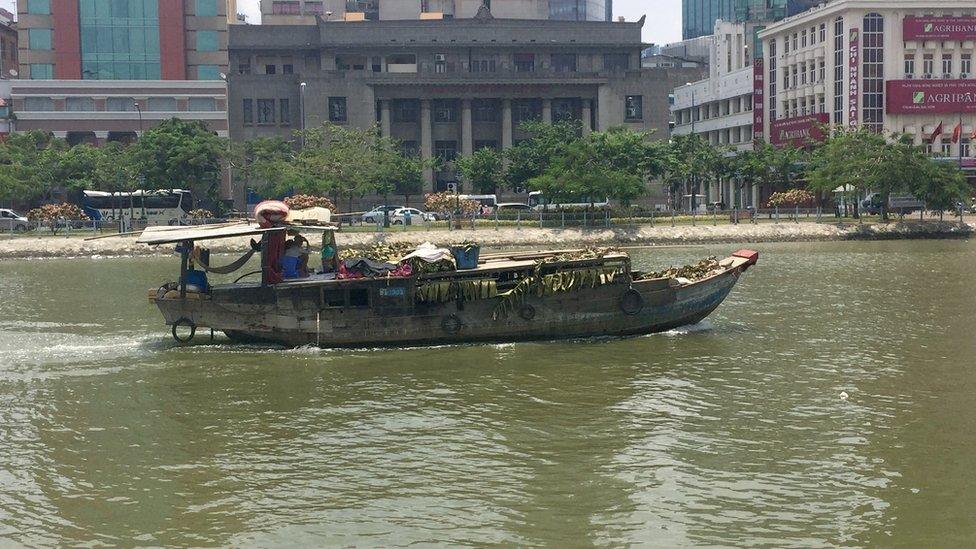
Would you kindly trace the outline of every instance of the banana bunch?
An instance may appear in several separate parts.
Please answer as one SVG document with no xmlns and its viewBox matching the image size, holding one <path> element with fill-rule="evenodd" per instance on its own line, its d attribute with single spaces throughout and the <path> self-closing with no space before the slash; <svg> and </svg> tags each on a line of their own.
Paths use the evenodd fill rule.
<svg viewBox="0 0 976 549">
<path fill-rule="evenodd" d="M 718 259 L 713 256 L 702 260 L 695 264 L 675 268 L 673 266 L 661 271 L 654 271 L 645 273 L 640 280 L 660 278 L 673 278 L 682 277 L 694 281 L 703 279 L 721 270 Z"/>
<path fill-rule="evenodd" d="M 339 252 L 340 259 L 346 259 L 356 257 L 364 257 L 376 261 L 398 264 L 401 258 L 414 250 L 413 246 L 407 243 L 396 243 L 374 244 L 359 248 L 341 248 Z"/>
</svg>

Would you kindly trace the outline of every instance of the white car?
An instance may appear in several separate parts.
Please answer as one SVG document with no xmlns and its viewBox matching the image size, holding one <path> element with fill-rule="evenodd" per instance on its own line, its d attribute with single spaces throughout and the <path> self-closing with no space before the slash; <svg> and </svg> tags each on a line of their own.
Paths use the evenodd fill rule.
<svg viewBox="0 0 976 549">
<path fill-rule="evenodd" d="M 23 232 L 29 229 L 29 222 L 27 218 L 18 214 L 12 210 L 6 209 L 0 209 L 0 231 L 10 231 Z"/>
<path fill-rule="evenodd" d="M 378 206 L 362 215 L 362 222 L 365 224 L 376 224 L 382 222 L 384 217 L 384 212 L 389 212 L 391 219 L 394 212 L 404 208 L 403 206 L 384 205 Z"/>
<path fill-rule="evenodd" d="M 414 224 L 426 221 L 436 221 L 436 216 L 431 213 L 421 211 L 415 208 L 401 208 L 396 210 L 390 215 L 391 223 L 399 225 L 405 223 L 406 212 L 410 211 L 411 224 Z"/>
</svg>

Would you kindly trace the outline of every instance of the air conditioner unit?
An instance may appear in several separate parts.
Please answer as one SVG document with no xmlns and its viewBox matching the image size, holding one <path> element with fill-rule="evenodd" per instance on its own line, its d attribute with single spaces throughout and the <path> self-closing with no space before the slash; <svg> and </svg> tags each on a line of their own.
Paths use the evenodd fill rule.
<svg viewBox="0 0 976 549">
<path fill-rule="evenodd" d="M 944 73 L 942 76 L 943 79 L 952 79 L 953 77 L 954 76 L 950 73 Z"/>
<path fill-rule="evenodd" d="M 446 54 L 435 54 L 435 61 L 438 62 L 445 62 L 446 60 Z"/>
<path fill-rule="evenodd" d="M 914 74 L 910 73 L 905 75 L 905 79 L 912 80 L 910 79 L 914 79 Z"/>
<path fill-rule="evenodd" d="M 933 77 L 933 75 L 928 73 L 924 74 L 923 75 L 923 79 L 932 79 Z"/>
<path fill-rule="evenodd" d="M 960 79 L 968 79 L 970 78 L 970 74 L 968 73 L 960 73 Z"/>
</svg>

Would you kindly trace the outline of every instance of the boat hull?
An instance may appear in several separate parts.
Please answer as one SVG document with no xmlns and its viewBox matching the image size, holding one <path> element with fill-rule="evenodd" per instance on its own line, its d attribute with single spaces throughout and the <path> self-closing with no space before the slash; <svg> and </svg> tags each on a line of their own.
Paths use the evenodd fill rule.
<svg viewBox="0 0 976 549">
<path fill-rule="evenodd" d="M 346 301 L 343 306 L 330 306 L 329 286 L 312 284 L 259 286 L 214 292 L 198 299 L 155 299 L 168 324 L 183 324 L 223 331 L 233 340 L 267 342 L 291 346 L 352 347 L 431 345 L 475 342 L 494 342 L 636 335 L 665 331 L 699 322 L 715 310 L 726 298 L 749 263 L 742 259 L 733 261 L 720 273 L 690 284 L 680 284 L 670 279 L 619 282 L 540 297 L 532 295 L 507 314 L 495 316 L 497 298 L 432 304 L 416 303 L 413 295 L 414 279 L 393 279 L 359 282 L 363 295 L 370 295 L 358 307 Z"/>
</svg>

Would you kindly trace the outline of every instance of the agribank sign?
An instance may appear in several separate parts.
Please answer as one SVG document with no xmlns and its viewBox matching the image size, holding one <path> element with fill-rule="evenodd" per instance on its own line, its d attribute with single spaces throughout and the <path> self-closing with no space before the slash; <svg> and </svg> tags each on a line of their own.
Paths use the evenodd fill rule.
<svg viewBox="0 0 976 549">
<path fill-rule="evenodd" d="M 903 19 L 903 40 L 908 41 L 941 40 L 956 40 L 961 41 L 976 40 L 976 17 L 918 17 L 908 16 Z"/>
<path fill-rule="evenodd" d="M 976 113 L 976 80 L 889 80 L 886 84 L 886 113 L 891 114 L 945 114 Z"/>
<path fill-rule="evenodd" d="M 829 124 L 829 115 L 825 113 L 809 115 L 771 121 L 770 132 L 770 143 L 780 148 L 788 144 L 794 147 L 801 148 L 816 142 L 823 141 L 824 137 L 823 127 Z"/>
</svg>

